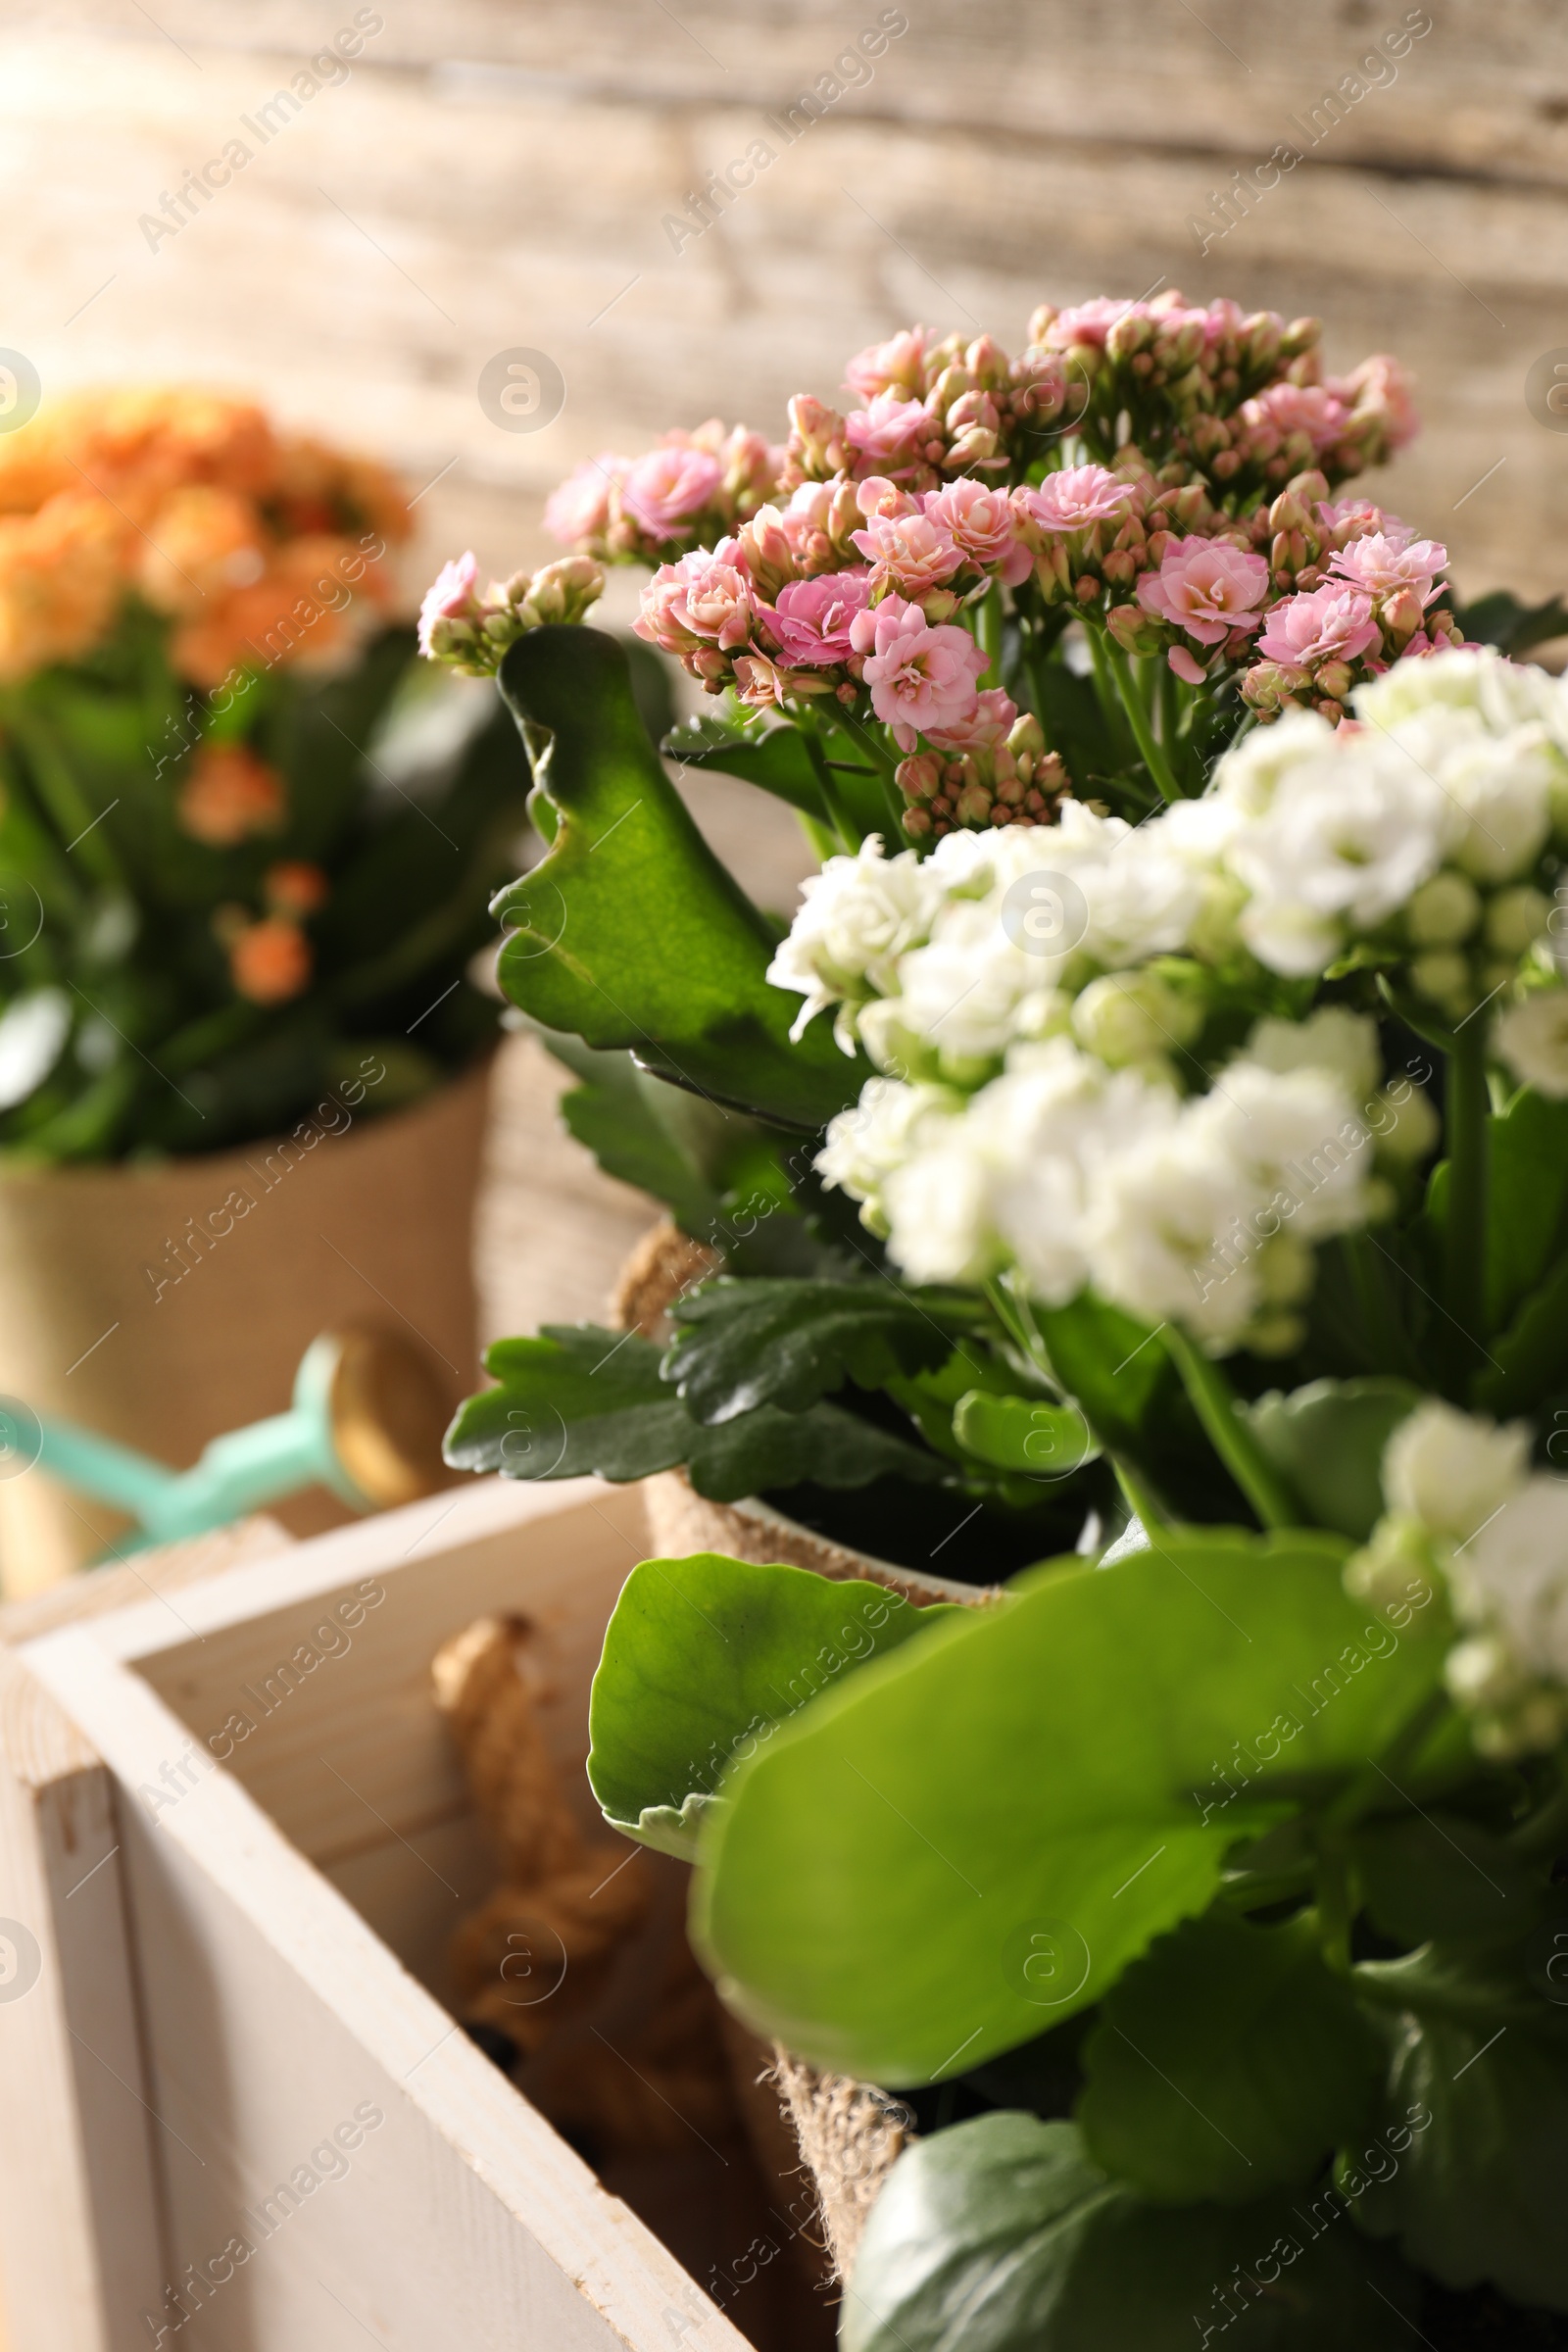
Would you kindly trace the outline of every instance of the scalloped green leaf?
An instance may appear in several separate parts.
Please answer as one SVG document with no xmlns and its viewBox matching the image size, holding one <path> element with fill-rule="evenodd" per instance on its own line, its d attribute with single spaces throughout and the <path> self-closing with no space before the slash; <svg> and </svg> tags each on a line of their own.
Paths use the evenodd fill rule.
<svg viewBox="0 0 1568 2352">
<path fill-rule="evenodd" d="M 589 1782 L 608 1819 L 625 1834 L 693 1859 L 699 1823 L 731 1762 L 770 1738 L 777 1726 L 870 1659 L 901 1645 L 929 1622 L 957 1613 L 945 1603 L 922 1611 L 877 1583 L 830 1580 L 794 1566 L 754 1564 L 710 1552 L 647 1561 L 632 1570 L 612 1616 L 591 1696 Z"/>
<path fill-rule="evenodd" d="M 1330 1973 L 1306 1919 L 1260 1927 L 1218 1909 L 1157 1939 L 1113 1987 L 1085 2051 L 1087 2087 L 1077 2115 L 1091 2156 L 1112 2174 L 1158 2203 L 1247 2203 L 1278 2187 L 1304 2186 L 1321 2173 L 1335 2148 L 1361 2127 L 1378 2088 L 1378 2043 L 1345 1980 Z"/>
<path fill-rule="evenodd" d="M 841 1053 L 827 1023 L 812 1024 L 797 1044 L 789 1035 L 800 1002 L 765 979 L 777 933 L 712 854 L 665 773 L 633 702 L 624 654 L 610 638 L 594 629 L 557 625 L 529 633 L 508 651 L 499 678 L 533 759 L 537 790 L 555 815 L 552 845 L 544 859 L 495 899 L 492 910 L 508 930 L 497 969 L 505 992 L 520 1008 L 550 1028 L 575 1033 L 593 1047 L 631 1049 L 642 1063 L 680 1084 L 781 1124 L 813 1131 L 858 1096 L 870 1064 Z"/>
<path fill-rule="evenodd" d="M 732 2007 L 817 2064 L 903 2085 L 978 2064 L 1100 1999 L 1157 1934 L 1208 1907 L 1233 1839 L 1296 1809 L 1301 1786 L 1361 1768 L 1437 1687 L 1446 1642 L 1435 1608 L 1397 1633 L 1347 1597 L 1340 1578 L 1348 1544 L 1326 1534 L 1160 1531 L 1150 1547 L 1100 1569 L 1060 1562 L 1016 1581 L 1002 1605 L 932 1631 L 929 1641 L 873 1666 L 786 1727 L 723 1786 L 732 1803 L 705 1826 L 694 1917 L 699 1940 Z"/>
<path fill-rule="evenodd" d="M 1312 2232 L 1283 2199 L 1231 2208 L 1199 2204 L 1179 2210 L 1150 2206 L 1089 2162 L 1074 2126 L 1003 2110 L 922 2138 L 901 2155 L 872 2209 L 845 2295 L 841 2352 L 1191 2352 L 1215 2338 L 1246 2352 L 1389 2352 L 1391 2321 L 1411 2321 L 1418 2306 L 1417 2286 L 1397 2261 L 1357 2239 L 1349 2228 Z"/>
</svg>

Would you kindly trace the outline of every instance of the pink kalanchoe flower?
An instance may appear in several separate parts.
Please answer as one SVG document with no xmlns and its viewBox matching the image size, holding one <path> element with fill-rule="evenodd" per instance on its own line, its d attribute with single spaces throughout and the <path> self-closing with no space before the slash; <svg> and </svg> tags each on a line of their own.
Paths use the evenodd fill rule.
<svg viewBox="0 0 1568 2352">
<path fill-rule="evenodd" d="M 1314 455 L 1321 455 L 1344 440 L 1350 414 L 1346 404 L 1324 385 L 1298 385 L 1280 381 L 1243 404 L 1239 415 L 1244 425 L 1266 437 L 1275 432 L 1282 438 L 1298 431 L 1307 436 Z"/>
<path fill-rule="evenodd" d="M 606 453 L 577 466 L 549 496 L 544 509 L 544 525 L 559 542 L 575 547 L 602 537 L 610 521 L 612 492 L 631 466 L 632 461 L 613 453 Z"/>
<path fill-rule="evenodd" d="M 1037 488 L 1021 487 L 1011 494 L 1016 511 L 1043 529 L 1054 532 L 1077 532 L 1099 522 L 1121 519 L 1134 502 L 1133 486 L 1098 464 L 1087 464 L 1049 474 Z"/>
<path fill-rule="evenodd" d="M 678 537 L 690 519 L 711 506 L 724 474 L 719 462 L 706 451 L 676 446 L 663 446 L 635 461 L 618 485 L 617 504 L 646 537 L 658 541 Z"/>
<path fill-rule="evenodd" d="M 923 502 L 925 516 L 950 538 L 973 565 L 983 570 L 994 570 L 1006 585 L 1015 586 L 1028 576 L 1033 564 L 1029 549 L 1017 540 L 1013 510 L 1006 492 L 972 477 L 964 477 L 938 491 L 927 493 Z"/>
<path fill-rule="evenodd" d="M 876 716 L 890 726 L 901 751 L 912 753 L 920 732 L 961 727 L 975 712 L 978 700 L 977 682 L 988 658 L 966 631 L 955 625 L 929 626 L 918 606 L 892 595 L 855 617 L 851 631 L 853 649 L 865 658 L 863 673 Z"/>
<path fill-rule="evenodd" d="M 1316 508 L 1316 519 L 1328 531 L 1336 532 L 1354 525 L 1354 536 L 1362 537 L 1380 533 L 1393 548 L 1403 548 L 1414 536 L 1413 528 L 1380 507 L 1371 498 L 1351 496 L 1338 501 L 1320 502 Z"/>
<path fill-rule="evenodd" d="M 1053 322 L 1049 332 L 1050 343 L 1057 349 L 1076 344 L 1102 349 L 1108 332 L 1122 318 L 1146 316 L 1146 307 L 1136 302 L 1101 296 L 1062 311 Z"/>
<path fill-rule="evenodd" d="M 851 630 L 856 616 L 866 610 L 870 593 L 869 573 L 856 569 L 792 582 L 781 588 L 773 608 L 761 608 L 761 613 L 779 649 L 781 661 L 787 665 L 816 667 L 848 661 L 853 649 Z"/>
<path fill-rule="evenodd" d="M 980 750 L 994 751 L 1004 743 L 1018 716 L 1017 707 L 1003 688 L 981 690 L 977 697 L 975 710 L 969 718 L 953 727 L 925 730 L 928 741 L 942 749 L 957 753 Z"/>
<path fill-rule="evenodd" d="M 475 555 L 470 551 L 446 564 L 424 596 L 418 617 L 417 639 L 420 653 L 428 658 L 432 655 L 431 632 L 440 620 L 476 618 L 480 601 L 477 594 L 477 564 Z"/>
<path fill-rule="evenodd" d="M 874 568 L 873 577 L 877 587 L 889 584 L 906 597 L 917 600 L 953 578 L 964 566 L 965 555 L 934 519 L 917 510 L 899 516 L 872 516 L 866 529 L 852 534 L 853 544 Z"/>
<path fill-rule="evenodd" d="M 697 551 L 660 567 L 643 591 L 639 615 L 632 627 L 639 636 L 672 654 L 686 653 L 697 643 L 715 644 L 726 652 L 747 643 L 753 616 L 751 580 L 745 568 L 739 541 L 728 537 L 712 551 Z"/>
<path fill-rule="evenodd" d="M 1370 597 L 1362 591 L 1333 580 L 1313 591 L 1284 599 L 1272 609 L 1254 649 L 1261 659 L 1300 669 L 1331 659 L 1350 662 L 1380 644 L 1381 634 Z"/>
<path fill-rule="evenodd" d="M 866 403 L 889 391 L 899 391 L 906 399 L 918 393 L 922 385 L 928 330 L 920 326 L 899 332 L 882 343 L 866 347 L 847 364 L 845 379 L 847 387 Z"/>
<path fill-rule="evenodd" d="M 865 408 L 852 412 L 845 420 L 845 435 L 856 460 L 856 471 L 906 475 L 926 463 L 926 448 L 939 434 L 938 420 L 921 401 L 903 399 L 896 390 L 876 394 Z"/>
<path fill-rule="evenodd" d="M 1411 378 L 1402 365 L 1389 354 L 1375 354 L 1364 360 L 1347 378 L 1329 378 L 1325 388 L 1360 417 L 1377 417 L 1384 429 L 1386 450 L 1391 454 L 1405 446 L 1420 431 L 1420 418 L 1414 403 Z"/>
<path fill-rule="evenodd" d="M 1392 540 L 1380 531 L 1353 540 L 1331 559 L 1329 572 L 1376 598 L 1390 597 L 1404 589 L 1413 589 L 1424 607 L 1437 593 L 1436 576 L 1447 565 L 1447 549 L 1431 540 Z"/>
<path fill-rule="evenodd" d="M 1168 547 L 1158 572 L 1141 574 L 1137 584 L 1137 600 L 1146 612 L 1178 627 L 1201 645 L 1214 646 L 1232 631 L 1256 628 L 1259 617 L 1253 610 L 1265 597 L 1271 580 L 1266 559 L 1223 542 L 1188 537 Z"/>
</svg>

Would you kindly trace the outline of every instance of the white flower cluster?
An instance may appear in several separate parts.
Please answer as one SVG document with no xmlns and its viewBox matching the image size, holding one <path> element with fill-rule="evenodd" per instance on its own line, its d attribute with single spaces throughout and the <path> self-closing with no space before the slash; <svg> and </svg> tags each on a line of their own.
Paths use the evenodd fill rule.
<svg viewBox="0 0 1568 2352">
<path fill-rule="evenodd" d="M 1138 1068 L 1113 1069 L 1064 1036 L 1009 1047 L 1004 1072 L 969 1096 L 942 1084 L 878 1079 L 831 1126 L 817 1164 L 827 1181 L 851 1191 L 902 1268 L 916 1282 L 978 1283 L 1010 1267 L 1027 1293 L 1048 1305 L 1062 1305 L 1086 1287 L 1152 1324 L 1175 1318 L 1217 1353 L 1245 1343 L 1258 1352 L 1288 1351 L 1302 1336 L 1292 1309 L 1311 1287 L 1310 1244 L 1364 1224 L 1386 1206 L 1386 1189 L 1374 1172 L 1373 1136 L 1392 1132 L 1369 1102 L 1379 1069 L 1374 1024 L 1331 1006 L 1299 1025 L 1266 1020 L 1207 1092 L 1185 1102 L 1168 1079 Z"/>
<path fill-rule="evenodd" d="M 1456 1017 L 1513 977 L 1520 956 L 1544 930 L 1550 903 L 1532 885 L 1551 835 L 1568 831 L 1568 690 L 1545 673 L 1480 650 L 1461 650 L 1399 666 L 1354 693 L 1355 724 L 1336 730 L 1314 713 L 1295 712 L 1245 739 L 1217 767 L 1212 796 L 1232 813 L 1223 861 L 1247 895 L 1237 922 L 1241 938 L 1259 961 L 1284 974 L 1313 976 L 1363 938 L 1400 950 L 1417 993 Z"/>
<path fill-rule="evenodd" d="M 1433 1398 L 1420 1405 L 1396 1431 L 1384 1452 L 1383 1481 L 1388 1513 L 1345 1573 L 1351 1592 L 1375 1602 L 1403 1592 L 1410 1574 L 1442 1573 L 1465 1637 L 1449 1654 L 1446 1674 L 1452 1696 L 1474 1713 L 1476 1740 L 1486 1752 L 1503 1756 L 1555 1746 L 1568 1731 L 1568 1481 L 1529 1469 L 1530 1432 L 1525 1424 L 1498 1425 Z"/>
<path fill-rule="evenodd" d="M 974 1062 L 998 1061 L 1009 1044 L 1049 1033 L 1061 1020 L 1063 987 L 1185 947 L 1203 904 L 1205 879 L 1172 838 L 1068 802 L 1057 826 L 949 833 L 925 859 L 909 850 L 887 859 L 875 835 L 854 857 L 833 858 L 804 885 L 804 905 L 768 971 L 772 984 L 805 996 L 795 1035 L 818 1012 L 837 1004 L 839 1042 L 852 1053 L 858 1034 L 886 1067 L 919 1054 L 969 1080 Z M 1042 882 L 1041 905 L 1030 904 L 1030 881 Z"/>
<path fill-rule="evenodd" d="M 1207 795 L 1163 810 L 1135 828 L 1069 801 L 1057 826 L 949 834 L 923 861 L 912 851 L 885 859 L 879 840 L 825 864 L 768 976 L 806 999 L 795 1030 L 831 1005 L 846 1052 L 859 1039 L 883 1069 L 970 1085 L 995 1072 L 1009 1047 L 1071 1029 L 1081 1045 L 1117 1064 L 1146 1061 L 1187 1042 L 1188 1009 L 1139 967 L 1172 952 L 1210 965 L 1248 956 L 1286 978 L 1310 978 L 1368 942 L 1442 1017 L 1457 1021 L 1516 980 L 1553 914 L 1538 869 L 1553 839 L 1568 844 L 1568 682 L 1470 648 L 1401 664 L 1354 694 L 1355 722 L 1337 729 L 1315 712 L 1296 711 L 1252 732 L 1219 761 Z M 1538 988 L 1497 1019 L 1494 1045 L 1523 1080 L 1568 1096 L 1568 991 Z M 1107 978 L 1139 971 L 1133 1005 Z M 1525 975 L 1532 986 L 1553 976 L 1540 956 Z"/>
</svg>

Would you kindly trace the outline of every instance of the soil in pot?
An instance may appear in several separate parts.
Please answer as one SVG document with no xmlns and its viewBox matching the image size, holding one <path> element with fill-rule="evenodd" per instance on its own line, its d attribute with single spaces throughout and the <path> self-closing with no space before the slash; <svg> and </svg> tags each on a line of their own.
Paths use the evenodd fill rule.
<svg viewBox="0 0 1568 2352">
<path fill-rule="evenodd" d="M 846 1549 L 860 1551 L 902 1567 L 923 1570 L 977 1587 L 996 1584 L 1037 1561 L 1074 1550 L 1086 1521 L 1081 1499 L 1054 1510 L 1050 1505 L 1026 1516 L 984 1504 L 977 1506 L 968 1495 L 885 1478 L 856 1491 L 828 1490 L 809 1483 L 768 1492 L 761 1498 L 772 1508 Z"/>
</svg>

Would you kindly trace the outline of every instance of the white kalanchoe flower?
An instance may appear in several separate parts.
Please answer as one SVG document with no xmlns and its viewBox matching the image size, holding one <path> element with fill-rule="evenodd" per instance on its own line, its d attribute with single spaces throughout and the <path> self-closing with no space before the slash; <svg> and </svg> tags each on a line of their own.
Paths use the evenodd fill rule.
<svg viewBox="0 0 1568 2352">
<path fill-rule="evenodd" d="M 878 1077 L 867 1082 L 857 1103 L 834 1116 L 814 1164 L 826 1183 L 841 1188 L 870 1207 L 872 1214 L 866 1221 L 885 1232 L 879 1209 L 884 1183 L 931 1139 L 962 1114 L 962 1099 L 945 1089 Z"/>
<path fill-rule="evenodd" d="M 1375 1020 L 1339 1005 L 1324 1005 L 1298 1023 L 1270 1016 L 1257 1021 L 1243 1052 L 1245 1060 L 1281 1075 L 1299 1069 L 1323 1069 L 1341 1078 L 1356 1103 L 1364 1102 L 1376 1092 L 1383 1070 Z"/>
<path fill-rule="evenodd" d="M 1448 841 L 1463 822 L 1455 804 L 1434 779 L 1403 755 L 1369 733 L 1338 733 L 1313 713 L 1299 713 L 1261 733 L 1276 733 L 1291 725 L 1293 758 L 1273 764 L 1270 796 L 1237 832 L 1228 854 L 1229 866 L 1250 895 L 1239 917 L 1240 934 L 1258 960 L 1290 977 L 1322 972 L 1355 934 L 1374 931 L 1399 909 L 1443 863 Z M 1251 737 L 1218 762 L 1213 789 L 1223 797 L 1254 807 L 1261 797 Z"/>
<path fill-rule="evenodd" d="M 1549 988 L 1532 992 L 1497 1014 L 1492 1033 L 1492 1047 L 1519 1081 L 1550 1100 L 1568 1100 L 1568 988 Z"/>
<path fill-rule="evenodd" d="M 1491 648 L 1457 648 L 1415 662 L 1396 662 L 1378 678 L 1355 688 L 1350 699 L 1357 718 L 1385 728 L 1422 715 L 1435 708 L 1474 713 L 1491 734 L 1502 735 L 1536 722 L 1568 747 L 1568 700 L 1559 681 L 1535 664 L 1512 662 Z"/>
<path fill-rule="evenodd" d="M 942 893 L 932 880 L 933 860 L 923 864 L 912 850 L 885 858 L 880 836 L 868 836 L 855 857 L 834 857 L 803 884 L 803 903 L 789 934 L 777 948 L 765 977 L 776 987 L 801 993 L 807 1000 L 790 1032 L 797 1041 L 817 1012 L 844 1002 L 850 1013 L 838 1026 L 839 1042 L 847 1053 L 854 1053 L 853 1007 L 858 1000 L 898 994 L 898 957 L 925 937 Z"/>
<path fill-rule="evenodd" d="M 1071 1029 L 1083 1048 L 1113 1068 L 1150 1063 L 1190 1045 L 1201 1027 L 1202 1008 L 1176 991 L 1156 971 L 1111 972 L 1091 981 L 1078 997 L 1071 1009 Z"/>
<path fill-rule="evenodd" d="M 1394 1511 L 1419 1520 L 1429 1531 L 1465 1544 L 1514 1495 L 1529 1464 L 1530 1433 L 1524 1423 L 1497 1426 L 1434 1397 L 1417 1407 L 1390 1438 L 1384 1455 L 1383 1482 L 1386 1500 Z"/>
</svg>

